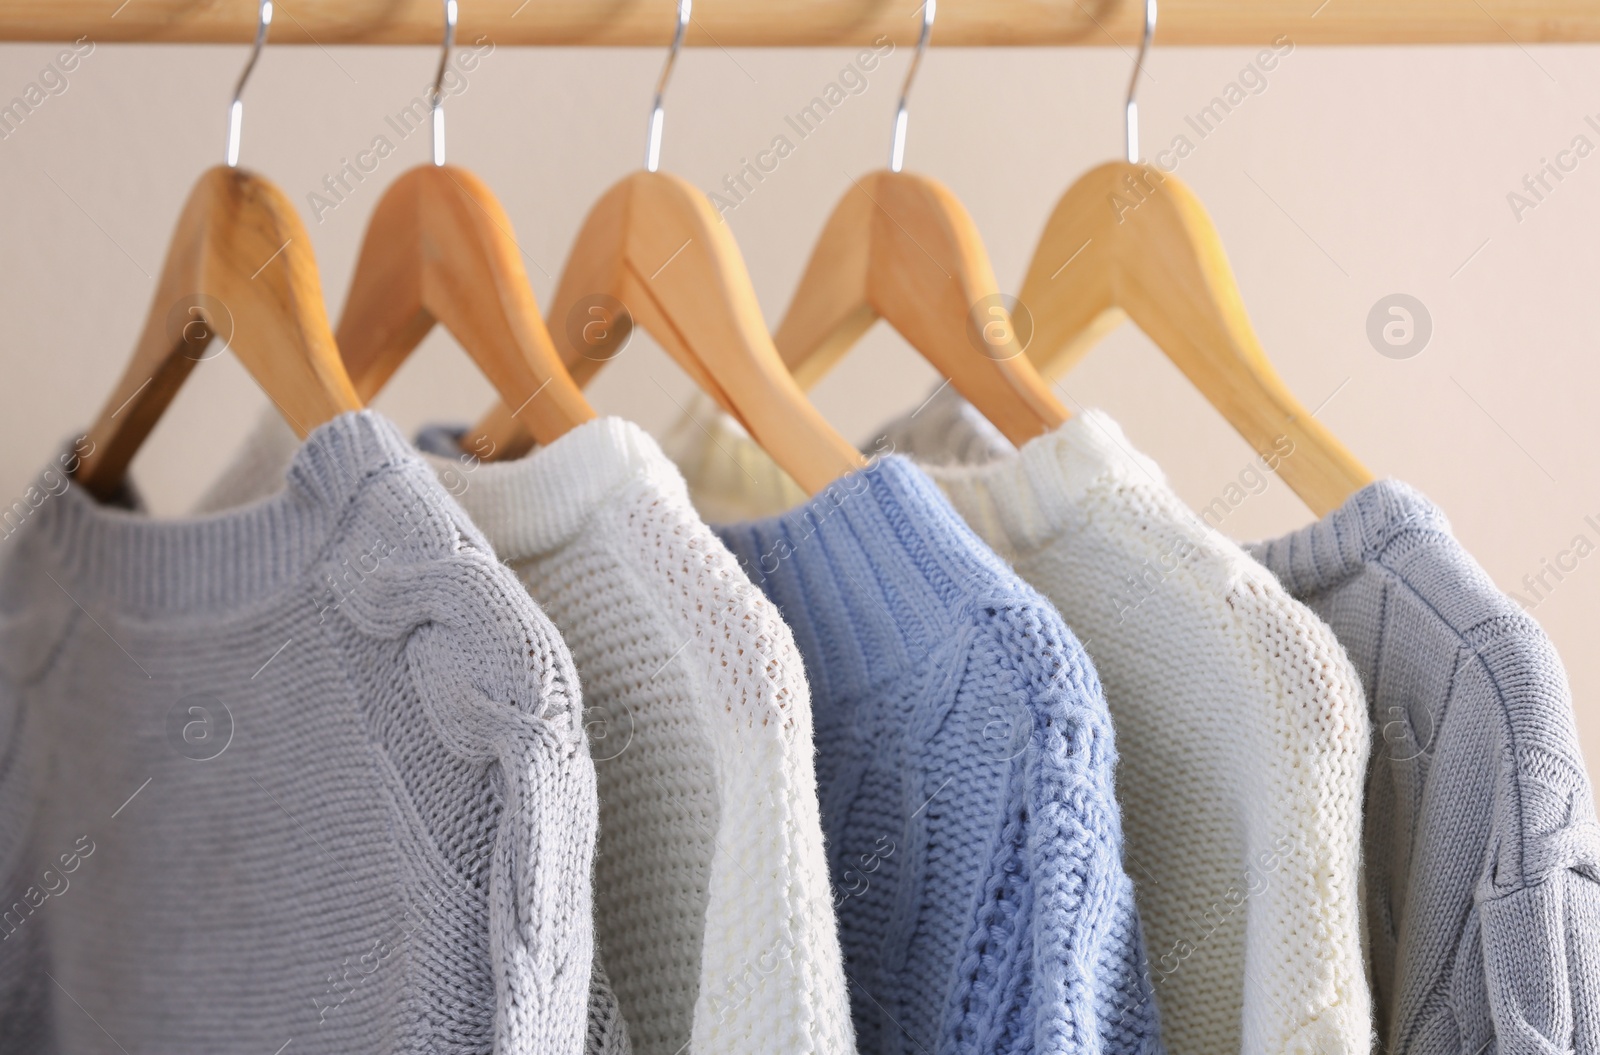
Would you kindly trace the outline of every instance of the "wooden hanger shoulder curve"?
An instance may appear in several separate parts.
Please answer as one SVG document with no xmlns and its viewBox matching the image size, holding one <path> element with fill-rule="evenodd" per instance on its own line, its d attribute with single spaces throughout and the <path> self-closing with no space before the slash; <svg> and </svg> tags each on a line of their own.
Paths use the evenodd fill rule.
<svg viewBox="0 0 1600 1055">
<path fill-rule="evenodd" d="M 421 165 L 402 174 L 383 195 L 370 221 L 337 331 L 338 344 L 358 394 L 369 400 L 380 390 L 436 322 L 443 324 L 488 378 L 499 396 L 516 408 L 538 442 L 548 443 L 595 415 L 557 354 L 532 292 L 509 219 L 493 192 L 471 171 L 448 165 Z"/>
<path fill-rule="evenodd" d="M 967 399 L 1018 445 L 1059 425 L 1069 415 L 1026 357 L 999 291 L 987 253 L 967 210 L 943 183 L 917 174 L 880 170 L 856 180 L 830 216 L 793 299 L 774 337 L 781 356 L 803 386 L 815 383 L 878 318 L 884 318 Z"/>
<path fill-rule="evenodd" d="M 551 306 L 557 344 L 576 381 L 586 383 L 616 352 L 613 344 L 590 345 L 566 320 L 581 317 L 591 301 L 605 300 L 627 316 L 624 325 L 637 325 L 652 335 L 685 371 L 751 434 L 785 471 L 811 494 L 865 463 L 859 453 L 822 418 L 790 376 L 771 341 L 738 246 L 702 192 L 680 178 L 661 172 L 637 171 L 613 186 L 590 210 L 570 253 Z M 502 407 L 478 426 L 497 447 L 513 450 L 527 442 L 515 418 Z"/>
<path fill-rule="evenodd" d="M 225 342 L 301 437 L 341 413 L 362 407 L 344 368 L 326 315 L 312 244 L 291 201 L 270 181 L 244 170 L 219 165 L 201 175 L 180 214 L 150 309 L 130 363 L 88 435 L 94 445 L 75 475 L 90 493 L 103 500 L 115 494 L 136 452 L 214 337 Z"/>
<path fill-rule="evenodd" d="M 1372 479 L 1371 473 L 1302 405 L 1278 375 L 1256 337 L 1216 228 L 1200 201 L 1180 179 L 1146 164 L 1108 162 L 1084 174 L 1060 199 L 1045 226 L 1025 279 L 1020 300 L 1030 311 L 1035 331 L 1027 353 L 1046 376 L 1060 376 L 1124 318 L 1131 318 L 1256 450 L 1276 463 L 1278 473 L 1316 515 L 1323 516 Z"/>
</svg>

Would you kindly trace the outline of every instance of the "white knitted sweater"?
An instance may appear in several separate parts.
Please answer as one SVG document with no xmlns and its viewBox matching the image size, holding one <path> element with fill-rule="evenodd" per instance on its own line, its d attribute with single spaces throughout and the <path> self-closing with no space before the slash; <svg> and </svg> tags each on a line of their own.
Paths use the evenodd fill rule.
<svg viewBox="0 0 1600 1055">
<path fill-rule="evenodd" d="M 216 517 L 160 521 L 97 504 L 78 487 L 55 488 L 3 551 L 0 575 L 0 1051 L 23 1053 L 419 1053 L 582 1053 L 593 950 L 591 875 L 597 814 L 594 766 L 584 746 L 576 672 L 561 638 L 391 424 L 362 411 L 343 415 L 312 432 L 271 499 Z"/>
<path fill-rule="evenodd" d="M 621 419 L 599 419 L 512 463 L 485 463 L 470 455 L 426 459 L 557 626 L 572 649 L 583 687 L 586 724 L 598 773 L 601 807 L 595 889 L 597 937 L 634 1049 L 642 1055 L 746 1055 L 848 1055 L 855 1047 L 825 857 L 813 763 L 810 700 L 804 668 L 786 623 L 692 509 L 679 472 L 644 431 Z M 287 444 L 283 427 L 263 424 L 207 499 L 207 504 L 243 500 L 256 492 Z"/>
<path fill-rule="evenodd" d="M 988 444 L 983 466 L 926 468 L 970 526 L 1057 606 L 1094 660 L 1112 712 L 1121 759 L 1117 782 L 1126 838 L 1126 861 L 1143 921 L 1166 1047 L 1183 1055 L 1364 1054 L 1371 1045 L 1370 998 L 1364 968 L 1358 905 L 1361 802 L 1370 724 L 1357 676 L 1330 629 L 1239 548 L 1215 533 L 1181 503 L 1152 462 L 1133 452 L 1117 424 L 1092 410 L 1009 454 Z M 717 439 L 748 471 L 761 462 L 749 443 L 723 430 Z M 777 488 L 758 471 L 748 494 L 772 494 Z M 743 470 L 715 477 L 723 489 L 748 478 Z M 888 432 L 903 441 L 917 432 L 901 423 Z"/>
</svg>

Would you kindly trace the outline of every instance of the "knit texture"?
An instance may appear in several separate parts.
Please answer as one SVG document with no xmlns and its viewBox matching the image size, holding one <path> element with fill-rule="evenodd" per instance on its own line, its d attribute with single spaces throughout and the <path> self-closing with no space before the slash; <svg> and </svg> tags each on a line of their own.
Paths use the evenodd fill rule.
<svg viewBox="0 0 1600 1055">
<path fill-rule="evenodd" d="M 805 659 L 813 694 L 823 815 L 859 1046 L 872 1053 L 1145 1053 L 1161 1051 L 1132 886 L 1122 867 L 1122 837 L 1112 780 L 1116 757 L 1109 718 L 1092 666 L 1057 614 L 975 538 L 923 475 L 903 459 L 890 458 L 841 480 L 785 517 L 717 529 L 747 571 L 785 614 Z"/>
<path fill-rule="evenodd" d="M 1376 1000 L 1385 1050 L 1406 1055 L 1600 1052 L 1600 838 L 1563 667 L 1541 628 L 1500 592 L 1453 538 L 1444 515 L 1414 489 L 1383 480 L 1364 488 L 1322 521 L 1252 550 L 1294 593 L 1330 622 L 1361 674 L 1375 732 L 1373 763 L 1366 784 L 1365 848 L 1369 939 Z"/>
<path fill-rule="evenodd" d="M 818 812 L 806 674 L 786 624 L 691 508 L 680 473 L 646 434 L 624 421 L 608 419 L 587 424 L 517 463 L 485 463 L 461 451 L 462 428 L 429 426 L 417 438 L 446 488 L 457 497 L 567 637 L 581 672 L 588 730 L 600 778 L 601 828 L 596 880 L 597 932 L 617 998 L 598 980 L 590 1014 L 595 1023 L 628 1021 L 625 1034 L 642 1053 L 726 1052 L 847 1052 L 854 1048 Z M 275 414 L 263 418 L 201 505 L 246 501 L 269 490 L 293 437 Z M 589 1055 L 616 1051 L 595 1039 Z"/>
<path fill-rule="evenodd" d="M 920 405 L 888 423 L 879 430 L 881 441 L 890 449 L 907 454 L 923 465 L 976 465 L 1015 454 L 1016 449 L 995 426 L 959 394 L 950 382 L 941 382 L 932 394 Z"/>
<path fill-rule="evenodd" d="M 586 1055 L 632 1055 L 633 1049 L 615 992 L 601 962 L 598 953 L 592 967 L 588 1005 L 588 1027 L 585 1046 Z"/>
<path fill-rule="evenodd" d="M 973 467 L 929 467 L 927 471 L 974 531 L 1056 606 L 1094 660 L 1116 727 L 1123 760 L 1116 785 L 1127 834 L 1126 859 L 1147 938 L 1164 1039 L 1171 1051 L 1204 1055 L 1367 1052 L 1370 1044 L 1370 996 L 1363 969 L 1359 904 L 1361 796 L 1369 727 L 1357 677 L 1330 629 L 1239 548 L 1212 532 L 1171 492 L 1157 466 L 1133 451 L 1114 420 L 1090 410 L 1016 452 Z M 984 448 L 960 437 L 962 417 L 949 418 L 950 442 L 970 451 Z"/>
<path fill-rule="evenodd" d="M 593 954 L 591 880 L 597 811 L 594 766 L 585 748 L 575 668 L 554 629 L 392 425 L 368 412 L 346 414 L 314 431 L 296 455 L 279 495 L 224 516 L 162 522 L 102 506 L 73 486 L 36 509 L 0 566 L 0 961 L 0 1049 L 21 1052 L 582 1052 Z"/>
<path fill-rule="evenodd" d="M 636 1051 L 672 1055 L 687 1047 L 698 1055 L 846 1055 L 854 1045 L 818 806 L 810 700 L 803 664 L 787 625 L 691 507 L 680 474 L 645 432 L 621 419 L 599 419 L 516 462 L 485 464 L 470 456 L 431 460 L 450 489 L 563 632 L 573 651 L 584 686 L 587 724 L 599 777 L 601 824 L 596 886 L 598 936 Z M 431 429 L 423 444 L 438 451 L 451 445 L 441 432 Z"/>
<path fill-rule="evenodd" d="M 979 467 L 929 470 L 970 524 L 1058 606 L 1085 643 L 1104 681 L 1126 760 L 1117 786 L 1128 826 L 1128 858 L 1153 950 L 1153 967 L 1167 1042 L 1177 1052 L 1342 1055 L 1370 1050 L 1370 998 L 1362 959 L 1359 904 L 1361 787 L 1368 750 L 1368 725 L 1356 675 L 1329 628 L 1235 546 L 1214 533 L 1177 498 L 1153 463 L 1134 452 L 1114 420 L 1089 410 L 1007 458 Z"/>
<path fill-rule="evenodd" d="M 225 467 L 205 489 L 190 511 L 191 515 L 202 516 L 236 509 L 274 494 L 283 488 L 285 473 L 301 446 L 300 440 L 275 406 L 269 404 L 262 409 L 247 435 L 231 456 Z"/>
</svg>

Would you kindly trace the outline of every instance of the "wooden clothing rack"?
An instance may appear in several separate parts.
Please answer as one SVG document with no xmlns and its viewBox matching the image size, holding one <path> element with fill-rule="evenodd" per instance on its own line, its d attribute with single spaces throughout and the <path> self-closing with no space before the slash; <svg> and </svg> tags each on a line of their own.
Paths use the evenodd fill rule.
<svg viewBox="0 0 1600 1055">
<path fill-rule="evenodd" d="M 1298 45 L 1577 43 L 1600 41 L 1600 4 L 1593 0 L 1161 0 L 1157 46 L 1260 45 L 1285 34 Z M 0 41 L 62 41 L 86 37 L 99 43 L 249 43 L 256 28 L 257 4 L 242 0 L 0 0 Z M 897 44 L 915 44 L 921 21 L 916 0 L 698 0 L 685 43 L 691 46 L 859 46 L 886 36 Z M 667 46 L 676 20 L 671 0 L 464 0 L 460 10 L 459 39 L 509 45 L 608 46 Z M 1142 0 L 940 0 L 935 46 L 1137 46 L 1142 31 Z M 272 44 L 438 45 L 439 0 L 288 0 L 272 29 Z"/>
</svg>

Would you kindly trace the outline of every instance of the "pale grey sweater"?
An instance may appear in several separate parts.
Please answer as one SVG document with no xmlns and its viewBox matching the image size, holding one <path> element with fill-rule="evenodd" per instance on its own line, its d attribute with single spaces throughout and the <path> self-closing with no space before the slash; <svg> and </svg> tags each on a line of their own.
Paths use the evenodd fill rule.
<svg viewBox="0 0 1600 1055">
<path fill-rule="evenodd" d="M 554 629 L 396 430 L 371 412 L 346 414 L 317 430 L 295 456 L 283 492 L 226 515 L 162 522 L 96 504 L 74 486 L 45 500 L 0 554 L 0 1047 L 7 1052 L 327 1053 L 482 1052 L 580 1054 L 589 1031 L 617 1024 L 588 1012 L 593 947 L 591 873 L 598 805 L 573 662 Z"/>
<path fill-rule="evenodd" d="M 1419 493 L 1396 481 L 1381 481 L 1364 488 L 1322 521 L 1251 550 L 1286 586 L 1332 626 L 1362 677 L 1376 734 L 1366 791 L 1364 844 L 1368 932 L 1380 1036 L 1387 1052 L 1413 1055 L 1600 1052 L 1600 838 L 1563 667 L 1541 627 L 1500 592 L 1451 535 L 1445 516 Z"/>
</svg>

